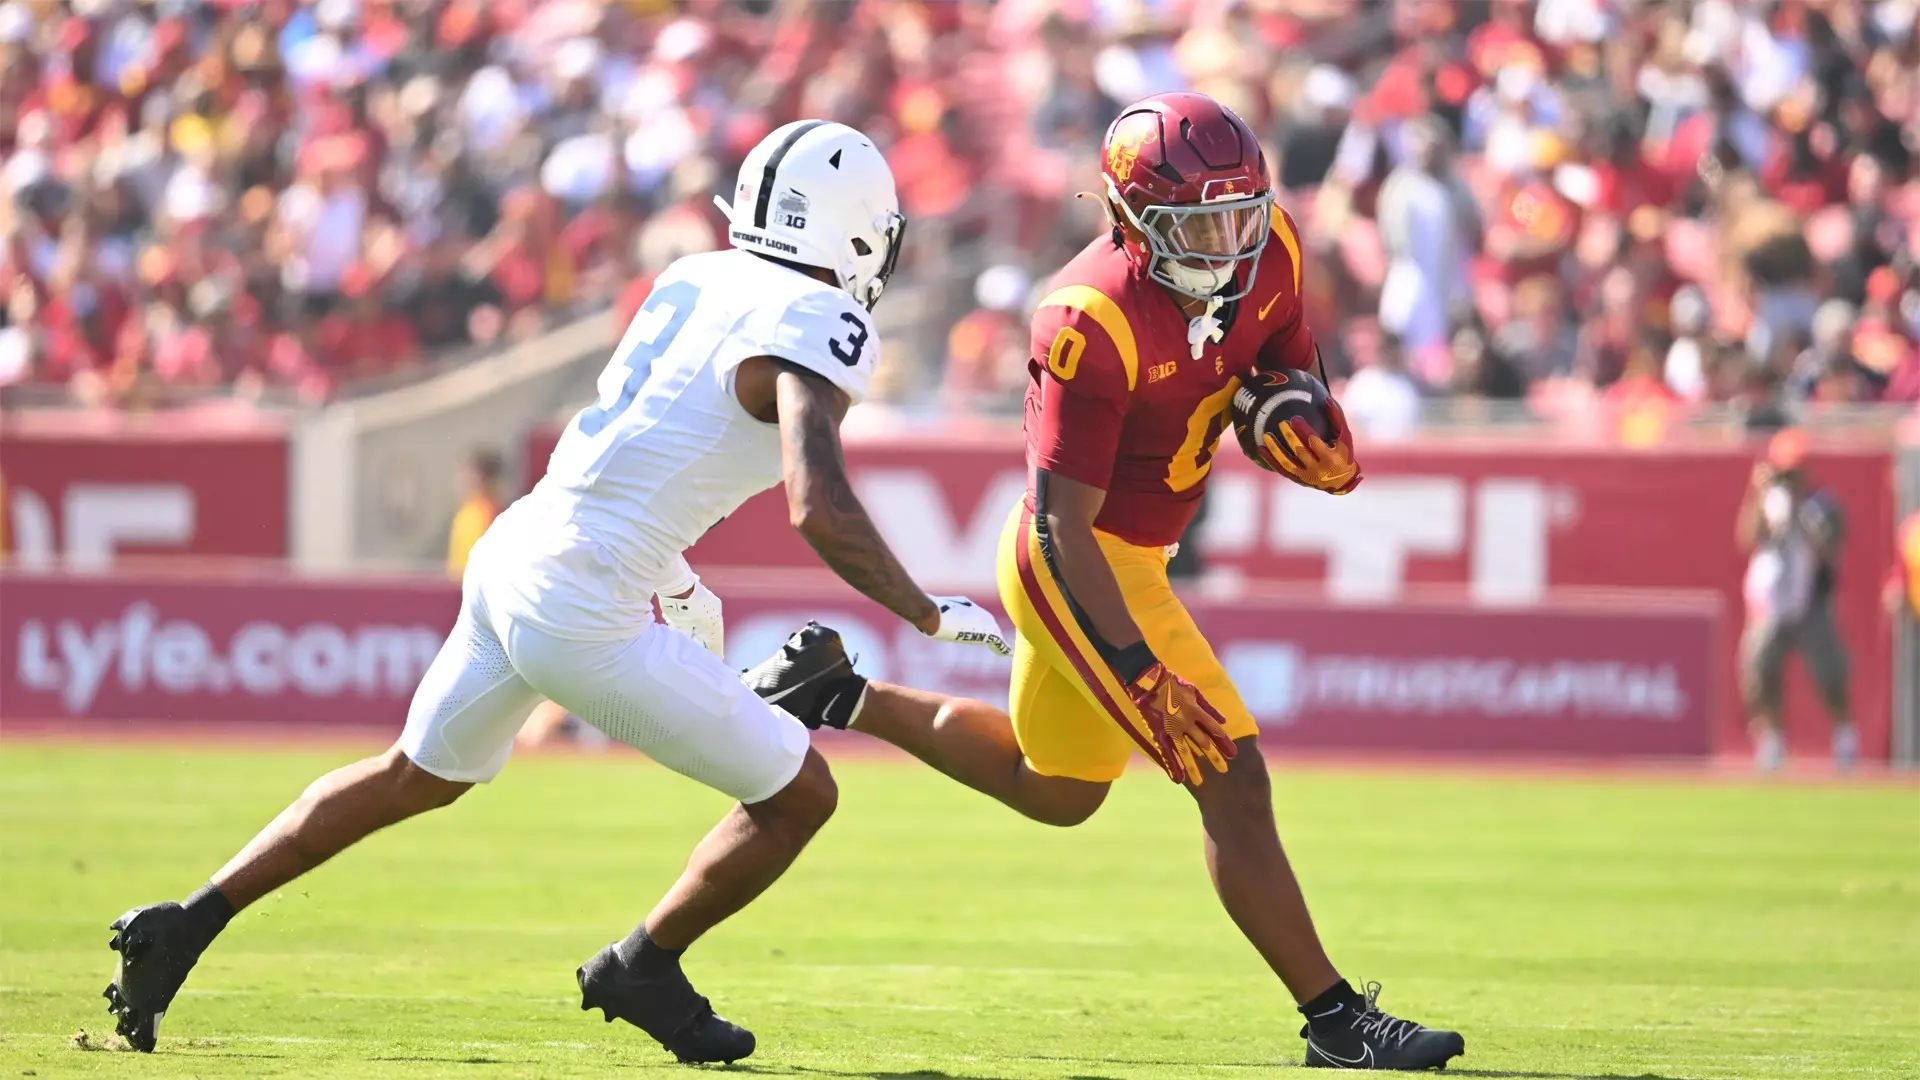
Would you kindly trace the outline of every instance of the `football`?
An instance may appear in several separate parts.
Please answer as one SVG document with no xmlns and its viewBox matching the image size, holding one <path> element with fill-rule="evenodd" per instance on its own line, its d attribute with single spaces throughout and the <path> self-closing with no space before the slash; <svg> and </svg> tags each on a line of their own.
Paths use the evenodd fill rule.
<svg viewBox="0 0 1920 1080">
<path fill-rule="evenodd" d="M 1243 452 L 1255 463 L 1272 471 L 1262 452 L 1263 436 L 1271 434 L 1281 453 L 1293 458 L 1279 427 L 1296 416 L 1322 439 L 1331 442 L 1335 436 L 1335 428 L 1328 406 L 1331 396 L 1326 386 L 1310 372 L 1294 370 L 1256 372 L 1236 390 L 1231 403 L 1231 421 Z"/>
</svg>

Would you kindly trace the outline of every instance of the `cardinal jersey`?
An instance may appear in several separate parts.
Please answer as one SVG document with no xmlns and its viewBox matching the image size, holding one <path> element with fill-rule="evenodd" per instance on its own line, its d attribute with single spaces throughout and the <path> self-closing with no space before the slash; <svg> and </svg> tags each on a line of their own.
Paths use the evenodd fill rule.
<svg viewBox="0 0 1920 1080">
<path fill-rule="evenodd" d="M 1214 313 L 1224 336 L 1204 341 L 1199 358 L 1192 356 L 1189 319 L 1172 293 L 1152 280 L 1105 236 L 1093 242 L 1059 272 L 1033 316 L 1029 387 L 1025 401 L 1026 455 L 1030 475 L 1040 469 L 1108 492 L 1095 527 L 1131 544 L 1156 547 L 1177 542 L 1192 518 L 1219 441 L 1229 421 L 1229 402 L 1242 377 L 1259 368 L 1306 368 L 1314 362 L 1315 342 L 1302 314 L 1300 243 L 1294 221 L 1275 207 L 1269 241 L 1257 262 L 1254 292 Z M 1037 509 L 1030 489 L 1027 509 Z"/>
</svg>

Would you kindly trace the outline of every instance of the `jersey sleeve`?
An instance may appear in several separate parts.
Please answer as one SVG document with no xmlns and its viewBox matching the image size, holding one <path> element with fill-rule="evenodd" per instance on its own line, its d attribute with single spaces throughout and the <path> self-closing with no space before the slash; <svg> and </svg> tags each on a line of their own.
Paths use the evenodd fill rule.
<svg viewBox="0 0 1920 1080">
<path fill-rule="evenodd" d="M 1137 372 L 1137 353 L 1131 327 L 1122 308 L 1091 286 L 1065 286 L 1044 297 L 1032 320 L 1032 363 L 1037 378 L 1037 408 L 1028 417 L 1031 466 L 1104 490 L 1110 485 L 1120 437 Z"/>
<path fill-rule="evenodd" d="M 1286 211 L 1275 205 L 1271 215 L 1272 233 L 1267 252 L 1263 253 L 1260 281 L 1277 278 L 1282 291 L 1270 301 L 1276 306 L 1261 320 L 1263 328 L 1271 327 L 1257 354 L 1256 367 L 1265 370 L 1314 368 L 1317 356 L 1317 343 L 1305 318 L 1303 299 L 1303 254 L 1298 226 Z"/>
<path fill-rule="evenodd" d="M 868 392 L 880 349 L 880 341 L 869 314 L 845 292 L 826 288 L 804 292 L 782 309 L 767 309 L 750 316 L 742 330 L 746 337 L 742 358 L 754 355 L 772 356 L 817 374 L 847 394 L 852 402 L 860 403 Z"/>
</svg>

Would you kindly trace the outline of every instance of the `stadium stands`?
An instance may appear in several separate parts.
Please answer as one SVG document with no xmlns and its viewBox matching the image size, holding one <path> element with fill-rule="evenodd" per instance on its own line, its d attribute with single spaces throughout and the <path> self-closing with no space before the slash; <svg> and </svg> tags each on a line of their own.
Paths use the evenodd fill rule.
<svg viewBox="0 0 1920 1080">
<path fill-rule="evenodd" d="M 1004 412 L 1024 371 L 1023 308 L 1047 274 L 1099 228 L 1098 206 L 1072 197 L 1093 182 L 1096 142 L 1120 101 L 1187 85 L 1233 103 L 1263 132 L 1289 204 L 1309 231 L 1313 316 L 1353 411 L 1389 433 L 1407 396 L 1530 401 L 1536 411 L 1581 412 L 1598 399 L 1639 414 L 1731 400 L 1752 406 L 1920 399 L 1920 287 L 1908 236 L 1920 209 L 1910 144 L 1920 127 L 1920 53 L 1912 5 L 1549 0 L 1454 4 L 1425 0 L 1082 0 L 598 3 L 581 0 L 212 0 L 25 2 L 0 3 L 0 295 L 0 383 L 14 400 L 66 398 L 127 408 L 222 392 L 253 400 L 317 401 L 543 329 L 603 304 L 631 310 L 661 265 L 723 239 L 708 198 L 761 133 L 798 114 L 833 116 L 872 132 L 892 159 L 915 231 L 891 313 L 883 395 L 904 408 Z"/>
</svg>

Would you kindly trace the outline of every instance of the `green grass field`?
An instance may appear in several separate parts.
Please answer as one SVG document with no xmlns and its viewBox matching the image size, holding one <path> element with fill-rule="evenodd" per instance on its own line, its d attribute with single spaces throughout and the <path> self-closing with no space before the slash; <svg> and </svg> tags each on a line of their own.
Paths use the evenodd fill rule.
<svg viewBox="0 0 1920 1080">
<path fill-rule="evenodd" d="M 237 919 L 174 1004 L 154 1056 L 122 1052 L 99 994 L 111 971 L 107 923 L 129 905 L 185 895 L 313 777 L 350 752 L 82 748 L 29 742 L 0 748 L 0 1076 L 171 1077 L 602 1077 L 678 1069 L 639 1032 L 579 1011 L 573 968 L 643 914 L 725 802 L 633 756 L 527 758 L 452 809 L 379 836 Z M 1569 1078 L 1920 1077 L 1920 788 L 1351 772 L 1315 767 L 1279 777 L 1279 819 L 1331 950 L 1349 977 L 1384 981 L 1386 1007 L 1467 1034 L 1454 1075 Z M 842 811 L 786 881 L 691 952 L 687 968 L 723 1013 L 757 1031 L 761 1051 L 733 1072 L 819 1077 L 1195 1077 L 1257 1074 L 1301 1060 L 1297 1013 L 1213 901 L 1185 795 L 1145 773 L 1132 774 L 1091 824 L 1062 832 L 1034 825 L 909 763 L 842 761 Z"/>
</svg>

